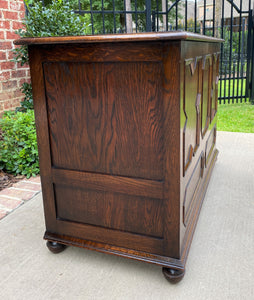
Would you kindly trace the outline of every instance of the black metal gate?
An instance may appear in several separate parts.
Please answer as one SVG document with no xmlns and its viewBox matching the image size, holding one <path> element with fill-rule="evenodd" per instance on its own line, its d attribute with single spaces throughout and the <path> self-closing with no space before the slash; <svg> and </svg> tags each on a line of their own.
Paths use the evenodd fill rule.
<svg viewBox="0 0 254 300">
<path fill-rule="evenodd" d="M 91 25 L 87 27 L 87 34 L 98 34 L 131 32 L 140 32 L 182 30 L 223 38 L 226 42 L 222 45 L 221 52 L 220 77 L 219 94 L 219 103 L 232 103 L 245 102 L 249 99 L 254 102 L 254 57 L 253 10 L 251 10 L 251 4 L 254 0 L 65 0 L 70 3 L 74 11 L 84 16 L 85 22 Z M 45 3 L 53 0 L 40 0 Z"/>
<path fill-rule="evenodd" d="M 251 0 L 175 0 L 170 4 L 166 3 L 166 9 L 162 9 L 152 10 L 152 28 L 154 31 L 169 30 L 184 30 L 207 35 L 219 37 L 225 40 L 221 47 L 220 79 L 219 92 L 219 103 L 234 103 L 251 101 L 254 102 L 254 45 L 253 28 L 254 24 L 253 17 L 253 10 L 251 10 Z"/>
</svg>

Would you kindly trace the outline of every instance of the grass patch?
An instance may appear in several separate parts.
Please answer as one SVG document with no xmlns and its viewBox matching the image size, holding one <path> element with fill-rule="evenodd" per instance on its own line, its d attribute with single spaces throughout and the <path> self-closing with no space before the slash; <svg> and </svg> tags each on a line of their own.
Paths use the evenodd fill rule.
<svg viewBox="0 0 254 300">
<path fill-rule="evenodd" d="M 218 105 L 218 110 L 217 114 L 218 114 L 217 128 L 219 131 L 242 132 L 250 133 L 254 133 L 254 106 L 249 103 L 242 103 L 240 104 L 224 104 Z"/>
</svg>

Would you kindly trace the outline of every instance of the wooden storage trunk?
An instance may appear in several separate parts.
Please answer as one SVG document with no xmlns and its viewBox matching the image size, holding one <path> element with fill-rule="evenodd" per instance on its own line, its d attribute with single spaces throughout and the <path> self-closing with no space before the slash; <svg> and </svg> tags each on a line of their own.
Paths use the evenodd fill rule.
<svg viewBox="0 0 254 300">
<path fill-rule="evenodd" d="M 61 251 L 64 245 L 73 245 L 157 264 L 163 267 L 164 275 L 171 280 L 179 280 L 184 274 L 185 264 L 201 205 L 217 155 L 216 143 L 216 122 L 220 40 L 183 32 L 122 35 L 42 38 L 23 38 L 15 43 L 28 45 L 31 71 L 39 151 L 42 186 L 48 246 L 53 252 Z"/>
</svg>

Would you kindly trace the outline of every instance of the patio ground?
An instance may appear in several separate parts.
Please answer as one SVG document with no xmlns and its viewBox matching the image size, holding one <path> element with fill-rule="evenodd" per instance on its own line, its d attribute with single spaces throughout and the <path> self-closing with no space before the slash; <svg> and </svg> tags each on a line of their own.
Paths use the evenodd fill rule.
<svg viewBox="0 0 254 300">
<path fill-rule="evenodd" d="M 182 281 L 176 285 L 172 285 L 164 279 L 160 267 L 117 257 L 72 247 L 67 248 L 63 253 L 55 255 L 48 251 L 42 238 L 44 231 L 44 224 L 41 193 L 37 195 L 0 221 L 0 299 L 27 299 L 83 299 L 170 299 L 235 300 L 254 299 L 254 134 L 218 132 L 217 148 L 220 152 L 203 205 L 186 266 L 186 274 Z"/>
</svg>

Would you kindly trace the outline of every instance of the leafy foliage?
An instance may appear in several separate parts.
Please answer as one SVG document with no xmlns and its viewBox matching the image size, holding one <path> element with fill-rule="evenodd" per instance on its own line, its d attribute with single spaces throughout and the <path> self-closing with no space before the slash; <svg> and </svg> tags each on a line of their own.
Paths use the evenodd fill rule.
<svg viewBox="0 0 254 300">
<path fill-rule="evenodd" d="M 25 112 L 29 109 L 33 109 L 34 108 L 33 104 L 32 87 L 31 83 L 28 83 L 26 82 L 22 84 L 21 90 L 25 97 L 21 103 L 21 107 L 17 107 L 16 110 L 17 111 Z"/>
<path fill-rule="evenodd" d="M 10 111 L 5 113 L 3 117 L 0 121 L 0 126 L 2 133 L 2 139 L 0 142 L 0 169 L 5 171 L 16 175 L 20 174 L 24 175 L 28 178 L 32 176 L 36 176 L 39 172 L 38 154 L 37 145 L 35 125 L 34 114 L 33 110 L 27 110 L 27 113 L 18 112 L 14 112 Z"/>
<path fill-rule="evenodd" d="M 61 36 L 70 36 L 84 35 L 85 31 L 86 25 L 82 16 L 74 13 L 70 7 L 69 3 L 62 0 L 54 0 L 50 3 L 44 7 L 42 2 L 35 2 L 31 5 L 25 0 L 28 10 L 28 14 L 25 19 L 24 23 L 26 27 L 26 31 L 20 32 L 22 37 L 38 37 Z"/>
<path fill-rule="evenodd" d="M 85 34 L 86 25 L 84 17 L 76 14 L 72 10 L 69 3 L 64 3 L 63 0 L 53 0 L 44 6 L 42 2 L 38 1 L 24 0 L 29 12 L 24 21 L 23 20 L 23 25 L 25 25 L 25 30 L 19 29 L 16 33 L 23 37 L 39 37 L 77 35 L 81 35 Z M 25 96 L 24 100 L 21 103 L 21 107 L 16 108 L 19 111 L 25 111 L 28 109 L 33 109 L 32 88 L 31 83 L 23 83 L 21 90 Z M 27 46 L 21 46 L 14 49 L 14 61 L 21 64 L 22 66 L 28 63 L 28 51 Z"/>
<path fill-rule="evenodd" d="M 28 55 L 27 46 L 20 46 L 14 49 L 13 48 L 13 52 L 14 56 L 13 61 L 21 64 L 21 66 L 23 66 L 28 63 Z M 19 30 L 15 32 L 21 36 L 22 36 L 22 31 L 20 28 Z"/>
</svg>

